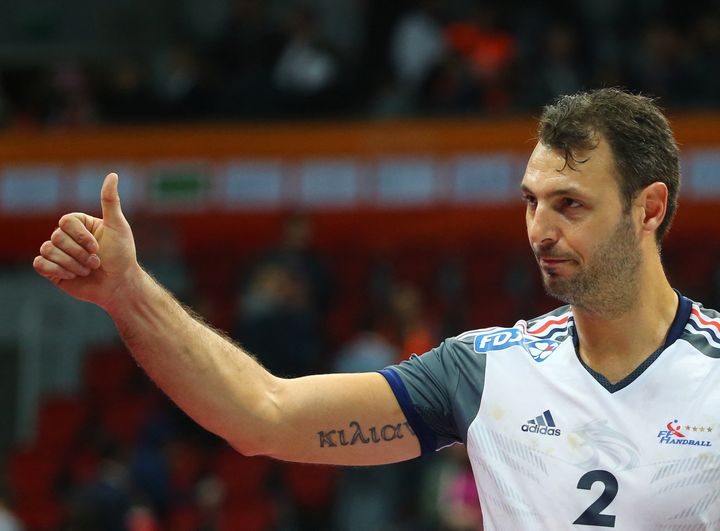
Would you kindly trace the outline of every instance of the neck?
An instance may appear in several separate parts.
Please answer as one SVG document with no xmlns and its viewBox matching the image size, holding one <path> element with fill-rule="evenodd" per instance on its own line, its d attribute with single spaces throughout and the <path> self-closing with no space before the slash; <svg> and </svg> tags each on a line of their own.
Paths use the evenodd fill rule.
<svg viewBox="0 0 720 531">
<path fill-rule="evenodd" d="M 603 375 L 612 383 L 616 383 L 626 377 L 654 352 L 663 345 L 678 308 L 678 298 L 665 276 L 659 257 L 640 272 L 635 301 L 620 313 L 605 317 L 587 308 L 577 307 L 573 309 L 579 343 L 579 356 L 589 367 Z"/>
</svg>

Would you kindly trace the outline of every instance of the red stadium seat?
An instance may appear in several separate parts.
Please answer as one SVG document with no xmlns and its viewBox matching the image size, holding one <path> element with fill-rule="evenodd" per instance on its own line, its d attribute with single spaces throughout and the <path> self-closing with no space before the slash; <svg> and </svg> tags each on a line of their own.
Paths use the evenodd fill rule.
<svg viewBox="0 0 720 531">
<path fill-rule="evenodd" d="M 303 508 L 317 509 L 330 506 L 334 495 L 337 476 L 337 469 L 333 467 L 295 463 L 283 463 L 284 480 L 296 503 Z"/>
<path fill-rule="evenodd" d="M 191 506 L 183 506 L 174 509 L 168 517 L 167 525 L 167 529 L 174 531 L 197 531 L 201 523 L 200 515 L 198 509 Z"/>
<path fill-rule="evenodd" d="M 141 394 L 124 396 L 106 407 L 102 412 L 100 422 L 107 432 L 120 442 L 126 445 L 132 445 L 136 443 L 143 427 L 157 410 L 159 397 L 155 392 L 148 392 Z"/>
<path fill-rule="evenodd" d="M 178 441 L 171 444 L 169 455 L 171 485 L 176 492 L 185 492 L 191 490 L 204 469 L 206 464 L 206 455 L 198 448 L 192 444 L 181 441 Z"/>
<path fill-rule="evenodd" d="M 88 403 L 77 398 L 63 397 L 52 397 L 42 401 L 38 417 L 37 438 L 37 444 L 50 450 L 55 450 L 58 454 L 62 454 L 72 445 L 88 418 Z"/>
<path fill-rule="evenodd" d="M 273 528 L 277 518 L 274 506 L 266 499 L 258 499 L 253 502 L 244 504 L 237 503 L 224 507 L 221 512 L 218 531 L 267 531 Z"/>
<path fill-rule="evenodd" d="M 97 477 L 99 467 L 101 460 L 98 454 L 95 450 L 88 448 L 74 448 L 65 465 L 69 480 L 74 484 L 81 485 L 85 484 Z"/>
<path fill-rule="evenodd" d="M 25 531 L 55 531 L 59 529 L 64 516 L 64 512 L 61 504 L 49 498 L 25 499 L 18 497 L 18 502 L 15 508 L 15 512 L 18 518 L 25 527 Z"/>
<path fill-rule="evenodd" d="M 240 502 L 244 500 L 262 500 L 265 496 L 264 489 L 274 465 L 271 459 L 263 457 L 246 457 L 228 447 L 225 451 L 221 451 L 211 466 L 212 470 L 223 483 L 226 490 L 226 499 L 229 503 Z"/>
<path fill-rule="evenodd" d="M 140 370 L 128 351 L 122 346 L 111 346 L 94 350 L 88 353 L 85 364 L 84 373 L 85 389 L 93 405 L 104 405 L 116 398 L 128 389 L 132 379 Z"/>
<path fill-rule="evenodd" d="M 54 481 L 57 477 L 61 466 L 61 462 L 54 453 L 37 447 L 28 448 L 15 450 L 10 456 L 8 463 L 8 477 L 11 489 L 19 499 L 30 498 L 50 498 Z"/>
</svg>

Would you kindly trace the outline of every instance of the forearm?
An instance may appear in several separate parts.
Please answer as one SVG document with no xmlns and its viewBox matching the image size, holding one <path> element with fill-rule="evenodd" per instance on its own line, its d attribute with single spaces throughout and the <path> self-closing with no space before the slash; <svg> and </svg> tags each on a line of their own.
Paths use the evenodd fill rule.
<svg viewBox="0 0 720 531">
<path fill-rule="evenodd" d="M 195 318 L 175 299 L 146 273 L 140 269 L 129 276 L 128 282 L 115 295 L 106 309 L 113 319 L 124 341 L 137 361 L 154 381 L 187 413 L 202 426 L 226 439 L 239 450 L 247 454 L 259 453 L 266 446 L 267 434 L 272 433 L 277 413 L 273 399 L 274 389 L 278 381 L 252 358 L 226 338 Z"/>
</svg>

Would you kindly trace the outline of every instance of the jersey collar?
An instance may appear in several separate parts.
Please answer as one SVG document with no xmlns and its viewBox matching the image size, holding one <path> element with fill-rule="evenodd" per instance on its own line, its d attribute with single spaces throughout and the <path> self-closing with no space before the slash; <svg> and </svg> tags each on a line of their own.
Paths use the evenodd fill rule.
<svg viewBox="0 0 720 531">
<path fill-rule="evenodd" d="M 589 367 L 581 358 L 579 354 L 579 338 L 573 322 L 570 328 L 576 355 L 579 361 L 595 380 L 611 393 L 614 393 L 628 386 L 640 376 L 662 353 L 667 348 L 680 338 L 689 319 L 692 308 L 692 301 L 684 296 L 677 290 L 675 290 L 679 300 L 678 308 L 663 345 L 642 362 L 639 366 L 623 379 L 614 384 L 609 381 L 606 377 Z"/>
</svg>

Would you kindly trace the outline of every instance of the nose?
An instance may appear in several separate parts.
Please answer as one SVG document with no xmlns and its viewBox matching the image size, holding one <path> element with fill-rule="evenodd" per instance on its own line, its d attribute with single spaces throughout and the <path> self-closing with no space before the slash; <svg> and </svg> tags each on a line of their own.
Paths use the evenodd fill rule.
<svg viewBox="0 0 720 531">
<path fill-rule="evenodd" d="M 559 229 L 552 211 L 542 204 L 538 204 L 534 210 L 528 209 L 526 216 L 526 222 L 529 242 L 534 247 L 544 247 L 553 245 L 558 241 L 559 235 Z"/>
</svg>

